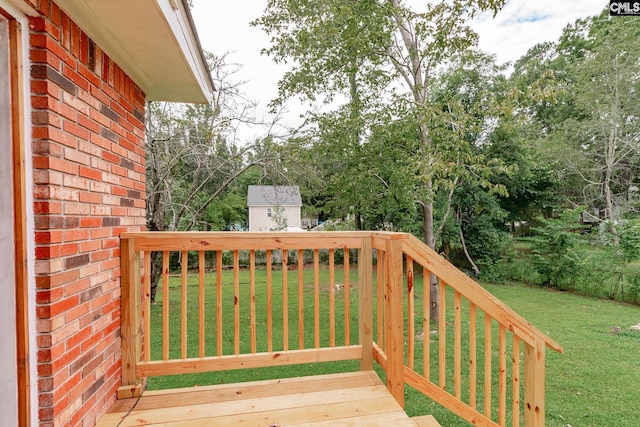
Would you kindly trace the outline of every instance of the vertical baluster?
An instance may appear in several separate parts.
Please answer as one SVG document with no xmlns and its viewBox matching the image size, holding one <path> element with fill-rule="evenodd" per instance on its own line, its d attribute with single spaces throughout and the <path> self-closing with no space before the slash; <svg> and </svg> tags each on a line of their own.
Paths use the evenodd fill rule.
<svg viewBox="0 0 640 427">
<path fill-rule="evenodd" d="M 283 314 L 283 350 L 288 350 L 289 348 L 288 328 L 289 324 L 288 317 L 288 254 L 287 250 L 282 250 L 282 300 L 283 308 L 282 306 Z"/>
<path fill-rule="evenodd" d="M 329 252 L 329 347 L 335 347 L 335 256 L 334 249 L 330 249 Z"/>
<path fill-rule="evenodd" d="M 151 260 L 151 251 L 144 252 L 144 338 L 144 361 L 147 362 L 151 360 L 151 348 L 150 344 L 151 330 Z"/>
<path fill-rule="evenodd" d="M 344 317 L 345 337 L 345 341 L 344 345 L 346 346 L 350 345 L 350 326 L 351 322 L 350 315 L 350 279 L 349 275 L 350 269 L 350 253 L 349 249 L 345 247 L 344 250 L 343 260 L 344 274 Z"/>
<path fill-rule="evenodd" d="M 163 360 L 169 360 L 169 270 L 169 251 L 163 251 L 162 268 L 162 281 L 163 285 L 162 290 L 162 314 L 163 336 Z"/>
<path fill-rule="evenodd" d="M 500 324 L 499 327 L 499 391 L 498 414 L 498 423 L 502 426 L 506 426 L 506 394 L 507 396 L 506 377 L 507 351 L 506 338 L 506 329 L 504 325 Z"/>
<path fill-rule="evenodd" d="M 492 384 L 491 386 L 492 376 L 492 320 L 489 314 L 485 313 L 484 350 L 484 391 L 484 412 L 485 416 L 490 417 L 491 413 L 492 398 L 491 394 Z"/>
<path fill-rule="evenodd" d="M 376 292 L 377 300 L 377 318 L 378 346 L 382 349 L 384 349 L 384 335 L 383 312 L 383 304 L 385 284 L 384 279 L 384 252 L 376 249 L 377 259 L 376 269 L 377 277 L 377 288 Z"/>
<path fill-rule="evenodd" d="M 439 318 L 438 322 L 439 338 L 439 386 L 444 389 L 446 386 L 446 283 L 438 277 L 437 280 L 437 284 L 439 287 Z"/>
<path fill-rule="evenodd" d="M 430 381 L 430 344 L 431 330 L 430 307 L 431 303 L 430 298 L 430 280 L 431 274 L 429 270 L 423 267 L 423 336 L 423 376 Z"/>
<path fill-rule="evenodd" d="M 314 344 L 315 348 L 320 348 L 320 302 L 319 279 L 319 250 L 315 248 L 314 253 Z"/>
<path fill-rule="evenodd" d="M 469 381 L 470 401 L 469 405 L 475 410 L 477 406 L 477 311 L 476 306 L 473 302 L 469 302 L 469 352 L 470 350 L 469 359 Z"/>
<path fill-rule="evenodd" d="M 457 290 L 454 294 L 454 395 L 459 401 L 461 398 L 461 379 L 462 351 L 461 347 L 462 343 L 462 322 L 461 318 L 462 304 L 462 296 Z"/>
<path fill-rule="evenodd" d="M 513 337 L 512 346 L 512 427 L 519 427 L 520 423 L 520 338 L 514 334 Z"/>
<path fill-rule="evenodd" d="M 234 354 L 236 355 L 240 354 L 240 298 L 239 255 L 239 251 L 234 249 L 233 254 L 233 264 L 234 286 Z"/>
<path fill-rule="evenodd" d="M 301 248 L 298 251 L 298 329 L 299 345 L 299 349 L 304 349 L 305 346 L 304 341 L 304 252 Z"/>
<path fill-rule="evenodd" d="M 266 269 L 267 291 L 267 334 L 268 338 L 267 347 L 267 351 L 269 352 L 273 351 L 273 307 L 272 278 L 272 250 L 266 250 Z"/>
<path fill-rule="evenodd" d="M 408 335 L 407 339 L 408 351 L 408 367 L 413 370 L 414 369 L 415 353 L 415 312 L 414 289 L 414 272 L 413 259 L 407 255 L 406 258 L 407 292 L 408 328 Z"/>
<path fill-rule="evenodd" d="M 181 254 L 181 325 L 180 332 L 181 354 L 181 358 L 183 359 L 187 358 L 187 308 L 187 293 L 188 287 L 187 283 L 188 277 L 188 251 L 182 251 Z"/>
<path fill-rule="evenodd" d="M 205 251 L 199 251 L 198 269 L 199 271 L 198 283 L 199 289 L 199 328 L 199 349 L 198 353 L 199 357 L 204 357 L 205 353 Z"/>
<path fill-rule="evenodd" d="M 250 333 L 251 349 L 251 353 L 256 353 L 257 349 L 256 324 L 256 297 L 255 270 L 256 266 L 255 255 L 255 250 L 250 250 L 250 264 L 249 268 L 250 272 Z"/>
<path fill-rule="evenodd" d="M 222 256 L 223 254 L 221 250 L 216 252 L 216 352 L 217 356 L 222 356 L 222 334 L 223 330 L 222 309 Z"/>
</svg>

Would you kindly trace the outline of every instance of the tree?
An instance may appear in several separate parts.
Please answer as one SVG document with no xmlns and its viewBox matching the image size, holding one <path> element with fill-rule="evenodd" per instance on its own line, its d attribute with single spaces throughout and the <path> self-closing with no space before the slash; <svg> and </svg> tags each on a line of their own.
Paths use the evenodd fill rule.
<svg viewBox="0 0 640 427">
<path fill-rule="evenodd" d="M 268 135 L 257 141 L 242 144 L 234 139 L 235 124 L 239 121 L 250 120 L 251 103 L 244 103 L 239 84 L 232 81 L 234 70 L 224 59 L 208 54 L 209 65 L 214 74 L 216 94 L 212 102 L 206 105 L 192 105 L 161 102 L 152 102 L 147 105 L 147 226 L 150 231 L 179 231 L 209 229 L 217 222 L 220 229 L 239 221 L 246 222 L 246 211 L 231 194 L 234 184 L 242 175 L 253 169 L 266 172 L 278 168 L 277 151 L 264 148 L 272 145 L 272 138 Z M 152 253 L 151 300 L 155 299 L 156 286 L 162 269 L 162 258 L 160 253 Z M 229 201 L 223 210 L 220 203 L 223 198 Z M 237 207 L 234 212 L 228 210 L 233 206 Z M 220 223 L 226 217 L 228 222 Z"/>
<path fill-rule="evenodd" d="M 437 119 L 443 117 L 430 103 L 430 95 L 436 70 L 455 56 L 473 46 L 477 40 L 477 36 L 466 23 L 478 13 L 489 10 L 496 13 L 503 4 L 504 0 L 454 0 L 449 2 L 427 3 L 423 12 L 417 12 L 400 0 L 331 0 L 320 2 L 309 2 L 302 0 L 270 0 L 263 16 L 254 22 L 272 36 L 272 45 L 264 51 L 278 62 L 293 61 L 293 69 L 280 81 L 280 95 L 275 104 L 296 94 L 313 101 L 320 93 L 330 102 L 342 96 L 350 100 L 350 118 L 361 120 L 354 128 L 355 138 L 347 138 L 346 151 L 356 151 L 368 129 L 366 119 L 375 115 L 366 113 L 377 110 L 376 114 L 395 120 L 399 117 L 412 120 L 419 143 L 414 156 L 408 159 L 418 171 L 415 175 L 421 187 L 415 194 L 422 213 L 422 231 L 425 242 L 433 249 L 436 244 L 434 222 L 434 201 L 436 190 L 455 186 L 456 176 L 450 173 L 451 162 L 441 157 L 443 151 L 436 148 L 435 139 L 447 140 L 443 133 L 435 134 L 440 130 L 453 130 Z M 437 306 L 433 306 L 431 315 L 436 318 Z"/>
<path fill-rule="evenodd" d="M 550 86 L 555 103 L 540 99 L 529 106 L 530 136 L 538 141 L 541 156 L 555 166 L 563 195 L 573 207 L 581 205 L 599 208 L 604 214 L 613 243 L 617 244 L 619 240 L 616 223 L 633 208 L 632 191 L 636 187 L 640 161 L 640 119 L 637 114 L 640 104 L 637 94 L 638 76 L 640 72 L 640 47 L 627 41 L 640 37 L 640 29 L 630 20 L 611 19 L 606 8 L 599 16 L 577 21 L 566 27 L 558 43 L 541 45 L 532 50 L 516 64 L 515 79 L 530 86 L 536 77 L 549 76 L 553 81 Z"/>
</svg>

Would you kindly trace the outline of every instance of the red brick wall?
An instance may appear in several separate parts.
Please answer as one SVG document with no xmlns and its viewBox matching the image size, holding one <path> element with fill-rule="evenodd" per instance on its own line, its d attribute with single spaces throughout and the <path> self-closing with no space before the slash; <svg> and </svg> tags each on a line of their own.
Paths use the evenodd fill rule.
<svg viewBox="0 0 640 427">
<path fill-rule="evenodd" d="M 31 97 L 32 110 L 36 253 L 38 403 L 40 426 L 93 426 L 97 418 L 113 403 L 120 381 L 120 295 L 119 234 L 126 230 L 141 230 L 145 223 L 144 93 L 50 0 L 24 0 L 39 10 L 40 16 L 30 19 Z"/>
</svg>

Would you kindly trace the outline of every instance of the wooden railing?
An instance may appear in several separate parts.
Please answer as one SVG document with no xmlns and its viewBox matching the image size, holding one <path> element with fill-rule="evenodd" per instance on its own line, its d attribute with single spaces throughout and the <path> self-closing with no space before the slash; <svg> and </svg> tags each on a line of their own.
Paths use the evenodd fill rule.
<svg viewBox="0 0 640 427">
<path fill-rule="evenodd" d="M 314 233 L 126 233 L 121 236 L 122 277 L 122 338 L 123 384 L 118 393 L 120 398 L 140 395 L 146 377 L 154 376 L 358 359 L 360 370 L 372 370 L 376 361 L 384 370 L 388 389 L 403 406 L 405 383 L 472 423 L 481 426 L 502 426 L 507 425 L 544 426 L 545 346 L 561 352 L 562 348 L 414 237 L 404 233 L 360 232 Z M 153 260 L 161 261 L 162 274 L 158 285 L 161 308 L 155 307 L 160 320 L 152 322 L 150 278 Z M 431 287 L 438 289 L 438 320 L 429 320 Z M 170 278 L 171 259 L 180 258 L 179 277 Z M 152 329 L 152 324 L 162 324 L 158 331 Z"/>
</svg>

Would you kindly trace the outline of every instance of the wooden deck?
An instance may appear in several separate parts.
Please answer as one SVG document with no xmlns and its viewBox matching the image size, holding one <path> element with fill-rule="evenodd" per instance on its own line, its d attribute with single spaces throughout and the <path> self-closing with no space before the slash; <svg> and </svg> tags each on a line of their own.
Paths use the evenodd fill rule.
<svg viewBox="0 0 640 427">
<path fill-rule="evenodd" d="M 107 415 L 98 423 L 98 427 L 153 426 L 261 426 L 270 427 L 293 426 L 354 426 L 435 427 L 440 425 L 427 416 L 414 420 L 408 417 L 374 371 L 359 372 L 243 383 L 146 392 L 139 398 L 118 400 Z"/>
</svg>

